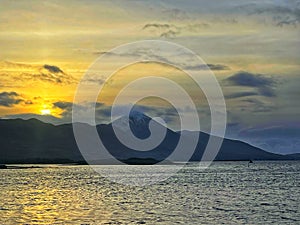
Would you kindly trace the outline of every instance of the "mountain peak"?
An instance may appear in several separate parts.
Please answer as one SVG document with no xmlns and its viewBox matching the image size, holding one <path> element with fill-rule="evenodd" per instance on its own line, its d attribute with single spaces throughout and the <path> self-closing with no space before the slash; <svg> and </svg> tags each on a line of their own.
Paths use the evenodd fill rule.
<svg viewBox="0 0 300 225">
<path fill-rule="evenodd" d="M 129 119 L 130 123 L 133 123 L 137 125 L 140 124 L 148 124 L 151 119 L 151 118 L 147 116 L 141 112 L 137 111 L 131 111 L 129 115 Z"/>
<path fill-rule="evenodd" d="M 130 112 L 129 117 L 125 116 L 123 116 L 119 118 L 112 122 L 114 126 L 123 131 L 124 132 L 130 132 L 129 129 L 138 137 L 144 139 L 142 138 L 146 138 L 150 135 L 149 124 L 150 120 L 151 122 L 151 118 L 139 111 L 134 110 Z"/>
<path fill-rule="evenodd" d="M 148 126 L 149 122 L 150 122 L 151 118 L 141 112 L 137 111 L 132 111 L 129 113 L 129 117 L 125 116 L 120 117 L 111 123 L 114 123 L 114 125 L 123 126 L 129 123 L 130 125 L 139 126 Z"/>
</svg>

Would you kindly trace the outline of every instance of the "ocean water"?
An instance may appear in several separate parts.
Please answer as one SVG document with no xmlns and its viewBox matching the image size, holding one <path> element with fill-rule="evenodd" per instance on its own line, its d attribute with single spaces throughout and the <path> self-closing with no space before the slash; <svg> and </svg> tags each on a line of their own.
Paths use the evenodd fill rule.
<svg viewBox="0 0 300 225">
<path fill-rule="evenodd" d="M 300 224 L 300 161 L 279 161 L 277 162 L 256 162 L 248 167 L 246 162 L 217 162 L 205 170 L 200 170 L 196 164 L 192 164 L 185 167 L 174 176 L 162 182 L 148 186 L 128 186 L 114 183 L 95 172 L 87 166 L 59 166 L 53 165 L 43 168 L 0 170 L 0 224 Z M 112 171 L 117 167 L 109 166 Z"/>
</svg>

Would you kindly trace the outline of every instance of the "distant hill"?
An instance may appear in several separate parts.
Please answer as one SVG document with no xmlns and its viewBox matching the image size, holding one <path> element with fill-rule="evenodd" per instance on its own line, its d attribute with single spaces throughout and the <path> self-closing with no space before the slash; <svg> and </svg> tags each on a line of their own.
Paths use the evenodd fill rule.
<svg viewBox="0 0 300 225">
<path fill-rule="evenodd" d="M 85 162 L 77 146 L 73 133 L 72 124 L 57 125 L 47 124 L 35 119 L 24 120 L 20 119 L 12 119 L 8 120 L 0 120 L 0 164 L 17 163 L 66 163 Z M 159 146 L 149 151 L 138 151 L 130 149 L 123 145 L 116 137 L 111 123 L 105 124 L 97 125 L 99 136 L 112 155 L 116 158 L 124 162 L 131 164 L 155 163 L 161 161 L 171 154 L 178 142 L 180 135 L 188 139 L 192 131 L 175 132 L 167 128 L 166 137 Z M 240 141 L 224 139 L 222 146 L 215 160 L 287 160 L 300 159 L 300 154 L 286 155 L 281 155 L 268 152 Z M 129 122 L 131 129 L 135 136 L 142 139 L 148 137 L 150 134 L 148 127 L 151 118 L 141 113 L 133 113 L 129 118 L 120 118 L 114 122 L 117 128 L 126 134 L 128 131 L 124 124 Z M 200 161 L 210 135 L 202 132 L 196 132 L 199 137 L 199 141 L 195 151 L 190 161 Z M 94 159 L 96 163 L 109 163 L 109 159 Z M 154 122 L 156 126 L 162 126 L 160 123 Z M 180 161 L 180 157 L 176 160 Z M 86 124 L 85 126 L 91 126 Z"/>
</svg>

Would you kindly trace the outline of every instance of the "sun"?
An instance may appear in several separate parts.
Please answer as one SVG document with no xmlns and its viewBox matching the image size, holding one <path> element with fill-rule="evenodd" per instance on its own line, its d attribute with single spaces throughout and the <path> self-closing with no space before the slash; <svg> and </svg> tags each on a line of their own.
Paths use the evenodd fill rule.
<svg viewBox="0 0 300 225">
<path fill-rule="evenodd" d="M 51 114 L 51 110 L 49 109 L 41 109 L 41 114 L 44 115 L 50 115 Z"/>
</svg>

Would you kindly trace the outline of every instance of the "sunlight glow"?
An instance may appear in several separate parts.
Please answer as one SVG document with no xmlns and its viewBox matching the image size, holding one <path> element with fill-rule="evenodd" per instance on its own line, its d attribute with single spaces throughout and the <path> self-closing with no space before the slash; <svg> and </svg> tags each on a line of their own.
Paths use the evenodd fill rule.
<svg viewBox="0 0 300 225">
<path fill-rule="evenodd" d="M 41 109 L 41 114 L 44 115 L 50 115 L 51 113 L 50 109 Z"/>
</svg>

